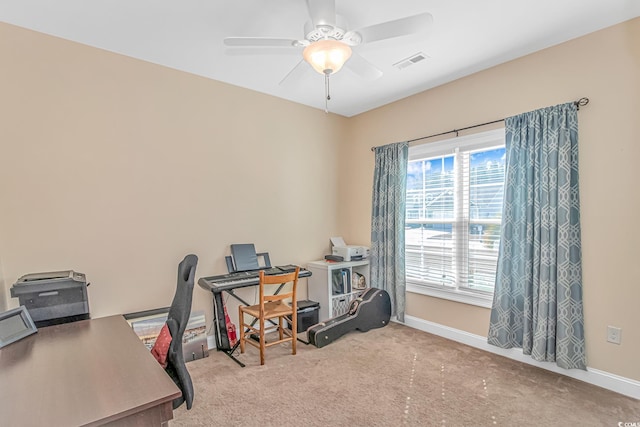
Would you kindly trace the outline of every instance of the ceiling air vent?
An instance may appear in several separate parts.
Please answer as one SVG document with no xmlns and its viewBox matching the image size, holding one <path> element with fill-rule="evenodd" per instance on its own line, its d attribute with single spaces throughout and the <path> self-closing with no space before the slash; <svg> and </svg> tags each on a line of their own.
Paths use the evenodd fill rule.
<svg viewBox="0 0 640 427">
<path fill-rule="evenodd" d="M 392 65 L 395 67 L 400 70 L 401 70 L 417 63 L 428 58 L 428 55 L 425 54 L 421 52 L 419 52 Z"/>
</svg>

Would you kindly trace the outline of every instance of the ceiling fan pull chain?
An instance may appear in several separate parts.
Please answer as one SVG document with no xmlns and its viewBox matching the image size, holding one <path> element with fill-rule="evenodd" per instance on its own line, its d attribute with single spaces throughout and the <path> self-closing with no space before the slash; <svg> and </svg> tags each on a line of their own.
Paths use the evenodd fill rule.
<svg viewBox="0 0 640 427">
<path fill-rule="evenodd" d="M 331 98 L 330 97 L 329 75 L 331 75 L 329 73 L 325 73 L 325 113 L 328 113 L 328 102 Z"/>
</svg>

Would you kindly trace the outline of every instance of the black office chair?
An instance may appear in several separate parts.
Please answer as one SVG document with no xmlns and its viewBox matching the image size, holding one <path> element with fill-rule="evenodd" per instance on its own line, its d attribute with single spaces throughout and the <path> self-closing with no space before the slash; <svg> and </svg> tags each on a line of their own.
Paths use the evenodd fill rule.
<svg viewBox="0 0 640 427">
<path fill-rule="evenodd" d="M 177 408 L 185 401 L 188 409 L 191 409 L 194 395 L 194 391 L 191 378 L 185 364 L 182 345 L 183 337 L 190 315 L 192 304 L 192 297 L 194 284 L 195 272 L 198 259 L 196 255 L 190 254 L 185 257 L 179 265 L 176 292 L 169 311 L 166 323 L 172 338 L 167 355 L 167 365 L 165 370 L 182 391 L 182 396 L 173 400 L 173 409 Z"/>
</svg>

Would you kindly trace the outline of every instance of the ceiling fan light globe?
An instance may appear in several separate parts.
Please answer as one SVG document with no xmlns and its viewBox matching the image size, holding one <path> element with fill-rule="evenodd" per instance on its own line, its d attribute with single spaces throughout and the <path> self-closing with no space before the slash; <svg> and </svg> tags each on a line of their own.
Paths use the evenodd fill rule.
<svg viewBox="0 0 640 427">
<path fill-rule="evenodd" d="M 352 52 L 350 47 L 344 43 L 334 40 L 327 39 L 325 40 L 320 40 L 311 44 L 304 49 L 303 54 L 304 59 L 320 74 L 332 74 L 338 72 L 350 57 Z"/>
</svg>

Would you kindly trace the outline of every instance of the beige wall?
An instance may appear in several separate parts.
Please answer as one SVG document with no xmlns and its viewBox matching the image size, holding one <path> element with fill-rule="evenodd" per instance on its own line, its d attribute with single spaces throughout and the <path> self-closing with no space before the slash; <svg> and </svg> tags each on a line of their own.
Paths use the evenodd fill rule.
<svg viewBox="0 0 640 427">
<path fill-rule="evenodd" d="M 419 137 L 494 120 L 538 108 L 588 97 L 591 103 L 579 111 L 580 141 L 580 173 L 583 243 L 584 305 L 588 366 L 639 380 L 640 326 L 638 319 L 638 302 L 640 298 L 640 264 L 638 260 L 640 195 L 638 188 L 638 162 L 640 151 L 640 18 L 633 20 L 487 70 L 405 99 L 351 119 L 348 142 L 342 149 L 344 158 L 349 159 L 349 186 L 341 191 L 339 205 L 349 207 L 340 212 L 339 222 L 346 239 L 363 242 L 369 241 L 369 230 L 373 157 L 370 147 Z M 407 294 L 407 314 L 486 337 L 490 310 L 414 294 Z M 606 325 L 622 327 L 622 345 L 616 345 L 606 342 Z"/>
<path fill-rule="evenodd" d="M 369 147 L 418 137 L 499 118 L 587 96 L 592 102 L 579 112 L 585 307 L 588 363 L 591 367 L 639 380 L 640 331 L 637 322 L 640 268 L 635 256 L 640 230 L 634 220 L 640 207 L 640 193 L 636 188 L 640 107 L 640 18 L 479 73 L 364 114 L 347 119 L 210 80 L 6 25 L 0 23 L 0 118 L 0 258 L 4 272 L 5 298 L 11 307 L 18 302 L 8 296 L 8 288 L 23 273 L 71 268 L 88 274 L 91 313 L 94 317 L 167 306 L 174 292 L 177 261 L 189 251 L 199 255 L 198 277 L 224 272 L 224 259 L 230 243 L 255 242 L 258 250 L 269 250 L 275 263 L 304 263 L 319 258 L 328 250 L 328 236 L 342 234 L 349 243 L 369 243 L 373 156 Z M 407 314 L 480 335 L 486 335 L 489 310 L 409 293 Z M 204 309 L 211 319 L 211 296 L 196 286 L 193 309 Z M 622 346 L 605 343 L 606 325 L 622 327 Z M 267 211 L 268 207 L 293 199 L 288 208 Z M 235 316 L 235 305 L 229 306 L 230 315 Z"/>
<path fill-rule="evenodd" d="M 5 311 L 6 311 L 8 307 L 7 302 L 7 296 L 5 290 L 6 285 L 5 283 L 1 259 L 0 260 L 0 312 Z M 0 241 L 2 241 L 1 237 Z"/>
<path fill-rule="evenodd" d="M 326 254 L 329 237 L 337 231 L 337 177 L 332 172 L 347 119 L 258 93 L 0 23 L 0 120 L 0 200 L 0 258 L 4 266 L 5 293 L 10 307 L 19 302 L 8 295 L 8 288 L 24 273 L 72 269 L 85 273 L 89 282 L 90 309 L 93 317 L 169 306 L 175 290 L 178 263 L 187 252 L 199 255 L 197 277 L 225 273 L 224 257 L 232 243 L 254 242 L 258 251 L 269 251 L 274 264 L 305 263 Z M 209 320 L 212 307 L 210 294 L 196 286 L 193 307 L 205 310 Z M 306 297 L 306 280 L 302 280 L 301 294 Z"/>
</svg>

